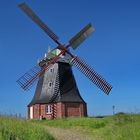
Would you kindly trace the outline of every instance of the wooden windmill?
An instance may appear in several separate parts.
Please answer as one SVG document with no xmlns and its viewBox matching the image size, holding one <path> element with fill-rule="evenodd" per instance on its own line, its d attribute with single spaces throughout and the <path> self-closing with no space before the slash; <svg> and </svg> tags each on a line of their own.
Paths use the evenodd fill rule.
<svg viewBox="0 0 140 140">
<path fill-rule="evenodd" d="M 50 118 L 50 119 L 74 116 L 87 116 L 87 111 L 86 104 L 80 95 L 75 80 L 71 67 L 75 66 L 88 78 L 99 88 L 105 93 L 107 94 L 111 91 L 112 87 L 109 83 L 104 80 L 101 76 L 82 59 L 74 55 L 70 52 L 68 48 L 71 47 L 75 49 L 93 32 L 95 31 L 91 24 L 86 25 L 83 29 L 70 40 L 67 45 L 63 45 L 58 38 L 47 25 L 43 23 L 37 15 L 24 3 L 18 5 L 39 27 L 47 33 L 49 37 L 53 39 L 57 43 L 57 47 L 49 52 L 38 64 L 38 65 L 31 69 L 16 81 L 24 90 L 29 90 L 35 81 L 38 79 L 38 81 L 34 97 L 28 106 L 28 115 L 29 119 Z"/>
</svg>

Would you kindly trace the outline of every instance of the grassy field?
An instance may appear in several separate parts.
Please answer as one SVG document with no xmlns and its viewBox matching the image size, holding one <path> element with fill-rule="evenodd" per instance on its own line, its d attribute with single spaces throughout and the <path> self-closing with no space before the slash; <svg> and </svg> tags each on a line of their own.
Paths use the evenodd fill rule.
<svg viewBox="0 0 140 140">
<path fill-rule="evenodd" d="M 11 117 L 0 117 L 0 140 L 54 140 L 53 136 L 49 134 L 49 132 L 43 128 L 43 127 L 38 124 L 33 123 L 28 121 L 15 118 Z"/>
<path fill-rule="evenodd" d="M 83 137 L 84 135 L 86 139 L 97 140 L 140 140 L 140 115 L 124 114 L 119 114 L 117 115 L 108 117 L 100 118 L 71 118 L 59 120 L 52 120 L 36 121 L 34 122 L 42 125 L 47 126 L 48 126 L 52 128 L 60 128 L 65 131 L 66 130 L 67 130 L 71 131 L 72 135 L 74 133 L 81 135 L 82 133 L 82 135 L 81 139 L 85 139 Z"/>
<path fill-rule="evenodd" d="M 56 120 L 28 121 L 11 118 L 0 117 L 0 139 L 5 140 L 54 140 L 52 139 L 61 140 L 74 140 L 72 139 L 81 140 L 139 140 L 140 138 L 140 115 L 124 114 L 119 114 L 117 115 L 100 118 L 72 118 Z M 54 138 L 51 136 L 53 134 Z"/>
</svg>

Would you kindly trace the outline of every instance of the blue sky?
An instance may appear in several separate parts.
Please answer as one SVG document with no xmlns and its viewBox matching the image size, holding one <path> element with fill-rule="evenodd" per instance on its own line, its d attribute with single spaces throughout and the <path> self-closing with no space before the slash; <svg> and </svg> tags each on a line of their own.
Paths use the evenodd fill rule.
<svg viewBox="0 0 140 140">
<path fill-rule="evenodd" d="M 78 49 L 71 52 L 81 57 L 89 64 L 109 82 L 113 85 L 113 89 L 109 96 L 106 95 L 94 85 L 82 74 L 75 68 L 73 68 L 74 73 L 81 95 L 87 103 L 89 115 L 107 115 L 112 114 L 112 106 L 115 105 L 115 111 L 118 112 L 122 111 L 127 112 L 140 112 L 140 2 L 135 0 L 119 0 L 115 1 L 109 0 L 58 0 L 46 0 L 40 1 L 24 0 L 39 16 L 59 37 L 62 43 L 68 43 L 66 42 L 90 21 L 97 31 L 89 37 Z M 35 87 L 32 88 L 29 92 L 25 92 L 17 85 L 16 80 L 23 74 L 35 65 L 36 65 L 37 59 L 41 58 L 47 50 L 48 46 L 55 47 L 55 43 L 35 24 L 18 8 L 18 4 L 24 1 L 20 0 L 0 0 L 0 78 L 0 113 L 5 113 L 9 114 L 20 113 L 24 116 L 26 116 L 26 107 L 34 95 Z"/>
</svg>

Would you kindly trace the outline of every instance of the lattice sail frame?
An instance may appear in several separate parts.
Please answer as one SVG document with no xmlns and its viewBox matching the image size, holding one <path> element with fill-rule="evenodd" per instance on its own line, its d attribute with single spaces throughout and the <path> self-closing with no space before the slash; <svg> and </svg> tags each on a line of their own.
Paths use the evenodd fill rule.
<svg viewBox="0 0 140 140">
<path fill-rule="evenodd" d="M 21 87 L 22 88 L 25 90 L 29 90 L 32 86 L 35 81 L 37 80 L 39 75 L 45 70 L 49 70 L 54 63 L 59 59 L 61 55 L 65 53 L 65 50 L 62 50 L 61 52 L 47 63 L 46 61 L 46 64 L 44 66 L 39 69 L 39 66 L 36 66 L 31 69 L 28 71 L 22 76 L 17 80 L 17 82 Z"/>
<path fill-rule="evenodd" d="M 96 72 L 95 71 L 95 70 L 88 65 L 85 61 L 78 57 L 74 57 L 71 61 L 71 63 L 75 66 L 88 78 L 99 88 L 104 92 L 104 93 L 109 94 L 110 90 L 111 92 L 112 87 L 103 77 Z"/>
</svg>

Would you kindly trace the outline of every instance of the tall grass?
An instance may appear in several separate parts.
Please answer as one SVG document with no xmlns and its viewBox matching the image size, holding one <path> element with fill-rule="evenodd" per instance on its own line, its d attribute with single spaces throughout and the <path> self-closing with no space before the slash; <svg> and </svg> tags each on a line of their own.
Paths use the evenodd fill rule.
<svg viewBox="0 0 140 140">
<path fill-rule="evenodd" d="M 98 118 L 90 118 L 86 117 L 88 118 L 69 118 L 54 120 L 48 120 L 38 121 L 34 121 L 32 122 L 36 123 L 46 126 L 57 128 L 66 129 L 71 131 L 72 130 L 77 131 L 75 132 L 80 133 L 87 136 L 91 137 L 93 136 L 95 131 L 98 130 L 99 130 L 106 127 L 107 124 L 108 126 L 108 120 L 103 118 L 102 119 Z"/>
<path fill-rule="evenodd" d="M 91 135 L 89 136 L 93 137 L 93 140 L 140 140 L 140 115 L 128 114 L 120 114 L 116 115 L 102 118 L 72 118 L 56 120 L 46 120 L 39 122 L 41 121 L 34 121 L 34 123 L 37 123 L 42 125 L 46 125 L 46 126 L 62 128 L 67 129 L 72 129 L 77 130 L 86 135 Z"/>
<path fill-rule="evenodd" d="M 79 127 L 86 128 L 84 127 L 89 128 L 100 128 L 105 127 L 106 123 L 107 125 L 107 120 L 101 119 L 103 120 L 99 119 L 93 118 L 92 119 L 87 117 L 88 118 L 68 118 L 62 119 L 50 120 L 36 121 L 37 120 L 33 121 L 32 122 L 40 124 L 43 124 L 49 126 L 62 128 L 66 128 Z"/>
<path fill-rule="evenodd" d="M 21 120 L 16 118 L 4 117 L 0 117 L 0 140 L 54 140 L 53 136 L 50 135 L 43 127 L 38 124 L 34 124 L 30 122 L 25 120 Z"/>
<path fill-rule="evenodd" d="M 54 138 L 44 129 L 48 128 L 44 126 L 49 126 L 49 128 L 53 127 L 54 128 L 58 128 L 70 130 L 77 130 L 79 134 L 80 133 L 90 136 L 92 140 L 139 140 L 140 138 L 140 115 L 128 114 L 117 114 L 117 115 L 101 118 L 72 118 L 53 120 L 31 121 L 21 120 L 13 118 L 5 117 L 0 117 L 0 140 L 54 140 Z"/>
<path fill-rule="evenodd" d="M 140 138 L 140 115 L 126 114 L 119 114 L 112 117 L 109 117 L 109 121 L 108 125 L 102 129 L 101 129 L 95 133 L 94 134 L 94 138 L 100 140 L 139 140 Z M 104 118 L 107 119 L 108 119 L 108 118 Z"/>
</svg>

